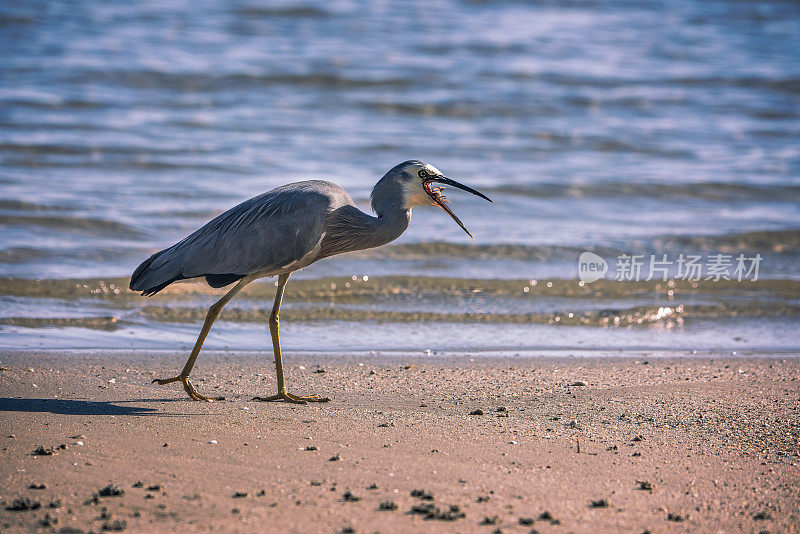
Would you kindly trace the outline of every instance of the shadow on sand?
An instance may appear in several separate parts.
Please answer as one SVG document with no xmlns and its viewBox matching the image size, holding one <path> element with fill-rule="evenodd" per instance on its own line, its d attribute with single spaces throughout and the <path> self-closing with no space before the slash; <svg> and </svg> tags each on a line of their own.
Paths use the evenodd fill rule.
<svg viewBox="0 0 800 534">
<path fill-rule="evenodd" d="M 0 411 L 17 412 L 44 412 L 56 414 L 73 415 L 158 415 L 158 409 L 128 406 L 119 406 L 111 402 L 103 402 L 61 399 L 9 398 L 0 398 Z"/>
</svg>

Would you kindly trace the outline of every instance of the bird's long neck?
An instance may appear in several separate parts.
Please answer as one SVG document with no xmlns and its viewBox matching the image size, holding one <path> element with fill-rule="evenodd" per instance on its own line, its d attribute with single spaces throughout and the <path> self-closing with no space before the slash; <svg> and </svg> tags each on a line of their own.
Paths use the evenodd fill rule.
<svg viewBox="0 0 800 534">
<path fill-rule="evenodd" d="M 396 239 L 408 228 L 411 218 L 411 209 L 398 208 L 381 214 L 376 217 L 370 217 L 369 225 L 374 233 L 374 244 L 370 245 L 370 248 L 380 246 Z"/>
<path fill-rule="evenodd" d="M 401 183 L 394 177 L 391 171 L 376 183 L 371 194 L 371 206 L 378 217 L 370 217 L 368 224 L 374 233 L 373 242 L 370 247 L 380 246 L 396 239 L 407 229 L 411 218 L 411 209 L 406 203 L 406 196 Z"/>
<path fill-rule="evenodd" d="M 378 247 L 394 240 L 406 230 L 410 222 L 411 210 L 406 204 L 405 193 L 401 184 L 389 171 L 374 187 L 371 196 L 372 207 L 377 216 L 376 218 L 358 209 L 354 204 L 348 203 L 330 213 L 326 222 L 325 237 L 322 243 L 319 258 L 341 253 Z"/>
<path fill-rule="evenodd" d="M 345 205 L 331 213 L 326 224 L 326 234 L 322 243 L 318 259 L 342 253 L 378 247 L 392 241 L 401 235 L 407 228 L 410 222 L 411 214 L 410 210 L 399 208 L 385 211 L 374 217 L 360 210 L 352 205 Z"/>
</svg>

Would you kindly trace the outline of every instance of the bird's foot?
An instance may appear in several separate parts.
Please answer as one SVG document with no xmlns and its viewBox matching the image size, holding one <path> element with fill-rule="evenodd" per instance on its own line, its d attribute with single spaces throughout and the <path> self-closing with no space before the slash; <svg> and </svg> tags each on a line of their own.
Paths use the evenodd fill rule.
<svg viewBox="0 0 800 534">
<path fill-rule="evenodd" d="M 180 375 L 175 377 L 166 379 L 156 379 L 151 382 L 156 383 L 160 385 L 164 385 L 180 381 L 183 385 L 184 389 L 192 400 L 211 402 L 215 400 L 219 401 L 224 400 L 224 397 L 208 397 L 201 394 L 196 390 L 187 377 L 186 377 Z"/>
<path fill-rule="evenodd" d="M 264 397 L 254 397 L 252 401 L 270 402 L 281 401 L 289 403 L 301 404 L 306 405 L 310 402 L 328 402 L 331 400 L 326 397 L 320 397 L 319 395 L 301 396 L 297 396 L 284 391 L 275 395 Z"/>
</svg>

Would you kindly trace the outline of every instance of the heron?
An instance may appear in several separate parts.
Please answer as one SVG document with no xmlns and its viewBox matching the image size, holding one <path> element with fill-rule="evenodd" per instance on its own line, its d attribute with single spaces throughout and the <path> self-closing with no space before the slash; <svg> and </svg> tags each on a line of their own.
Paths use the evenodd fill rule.
<svg viewBox="0 0 800 534">
<path fill-rule="evenodd" d="M 131 276 L 130 289 L 150 297 L 176 281 L 203 277 L 210 287 L 219 288 L 235 284 L 224 296 L 210 306 L 198 337 L 182 371 L 176 377 L 153 380 L 160 385 L 181 382 L 190 399 L 201 401 L 224 400 L 220 397 L 211 398 L 199 393 L 190 381 L 189 376 L 211 327 L 225 305 L 248 284 L 260 278 L 277 276 L 277 287 L 272 310 L 268 322 L 272 340 L 277 382 L 277 394 L 252 399 L 258 401 L 281 401 L 290 403 L 329 402 L 329 398 L 317 395 L 299 396 L 288 392 L 285 385 L 279 334 L 279 312 L 286 285 L 292 273 L 324 258 L 343 253 L 381 246 L 398 238 L 409 226 L 412 208 L 418 206 L 439 206 L 472 238 L 470 232 L 449 207 L 443 191 L 445 185 L 466 191 L 492 202 L 487 196 L 472 188 L 446 177 L 435 166 L 416 160 L 410 160 L 394 166 L 376 183 L 371 193 L 371 206 L 375 216 L 362 212 L 343 188 L 331 182 L 319 180 L 300 181 L 281 186 L 245 201 L 218 216 L 178 243 L 154 254 L 139 265 Z"/>
</svg>

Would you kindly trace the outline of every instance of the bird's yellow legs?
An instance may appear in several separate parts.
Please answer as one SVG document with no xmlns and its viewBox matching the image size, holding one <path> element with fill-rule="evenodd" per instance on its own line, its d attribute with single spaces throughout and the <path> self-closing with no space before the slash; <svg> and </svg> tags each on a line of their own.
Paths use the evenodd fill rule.
<svg viewBox="0 0 800 534">
<path fill-rule="evenodd" d="M 262 401 L 281 401 L 299 404 L 308 404 L 308 402 L 329 402 L 329 398 L 316 395 L 306 396 L 298 396 L 288 393 L 285 386 L 279 337 L 279 311 L 285 287 L 291 273 L 279 275 L 278 280 L 278 284 L 273 309 L 269 319 L 269 324 L 273 345 L 276 369 L 278 394 L 266 397 L 254 397 L 253 400 Z"/>
<path fill-rule="evenodd" d="M 198 393 L 188 378 L 210 329 L 212 324 L 218 316 L 225 304 L 229 301 L 246 285 L 254 279 L 250 277 L 245 277 L 240 280 L 231 290 L 209 308 L 206 319 L 193 349 L 183 369 L 179 375 L 175 377 L 166 379 L 156 379 L 152 382 L 162 385 L 180 381 L 191 399 L 196 400 L 209 402 L 213 400 L 224 400 L 224 397 L 220 397 L 210 398 Z"/>
<path fill-rule="evenodd" d="M 246 285 L 252 281 L 254 277 L 244 277 L 231 290 L 209 308 L 205 321 L 194 347 L 181 373 L 176 377 L 165 379 L 156 379 L 152 382 L 163 385 L 180 381 L 191 399 L 209 402 L 213 400 L 224 400 L 224 397 L 216 397 L 210 398 L 198 393 L 188 378 L 212 325 L 225 305 Z M 284 274 L 278 276 L 278 285 L 273 309 L 269 319 L 269 324 L 273 345 L 278 386 L 278 394 L 267 397 L 254 397 L 253 400 L 264 401 L 283 401 L 292 403 L 305 404 L 309 402 L 328 402 L 330 399 L 315 395 L 304 397 L 289 394 L 285 387 L 279 338 L 279 311 L 286 283 L 290 275 Z"/>
</svg>

